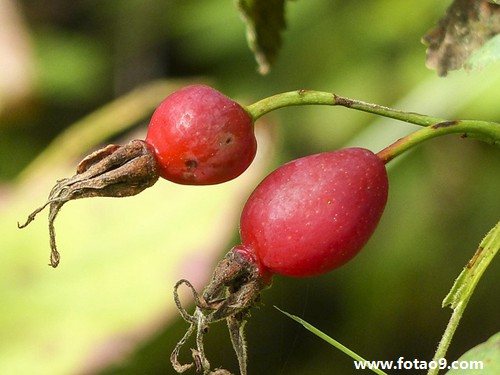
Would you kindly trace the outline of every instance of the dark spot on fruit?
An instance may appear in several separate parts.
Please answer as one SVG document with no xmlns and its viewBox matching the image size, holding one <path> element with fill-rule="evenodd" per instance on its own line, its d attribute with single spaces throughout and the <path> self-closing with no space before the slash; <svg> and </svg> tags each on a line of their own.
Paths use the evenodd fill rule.
<svg viewBox="0 0 500 375">
<path fill-rule="evenodd" d="M 234 134 L 230 133 L 226 133 L 219 138 L 219 145 L 220 147 L 224 146 L 228 146 L 234 143 L 235 142 L 235 138 Z"/>
<path fill-rule="evenodd" d="M 197 160 L 189 159 L 185 161 L 185 163 L 186 167 L 191 171 L 192 171 L 197 168 L 198 164 Z"/>
</svg>

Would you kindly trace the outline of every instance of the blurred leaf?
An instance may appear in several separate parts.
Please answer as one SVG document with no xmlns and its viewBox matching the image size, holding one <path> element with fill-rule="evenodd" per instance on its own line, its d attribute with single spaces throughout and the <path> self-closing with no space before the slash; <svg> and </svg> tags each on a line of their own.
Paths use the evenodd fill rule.
<svg viewBox="0 0 500 375">
<path fill-rule="evenodd" d="M 40 95 L 60 102 L 88 100 L 103 90 L 106 80 L 106 66 L 105 51 L 94 39 L 83 37 L 78 34 L 71 35 L 67 32 L 50 30 L 43 30 L 36 34 L 37 54 L 37 64 L 36 69 Z"/>
<path fill-rule="evenodd" d="M 43 215 L 23 231 L 16 229 L 16 221 L 21 221 L 35 206 L 44 201 L 53 181 L 73 172 L 72 159 L 50 157 L 50 168 L 40 162 L 9 196 L 3 196 L 0 223 L 2 230 L 0 260 L 0 298 L 3 302 L 0 317 L 0 374 L 64 375 L 92 373 L 112 362 L 122 359 L 144 340 L 152 335 L 168 321 L 178 317 L 173 301 L 172 287 L 179 278 L 188 278 L 198 289 L 203 286 L 219 256 L 226 250 L 237 229 L 238 217 L 243 202 L 262 177 L 271 156 L 267 132 L 257 125 L 259 152 L 252 166 L 236 180 L 220 185 L 201 187 L 176 185 L 163 180 L 139 195 L 128 199 L 84 199 L 73 202 L 58 217 L 56 227 L 62 258 L 58 269 L 54 270 L 47 266 L 49 251 L 47 224 Z M 53 143 L 53 150 L 65 150 L 65 146 Z M 165 355 L 165 367 L 170 366 Z"/>
<path fill-rule="evenodd" d="M 498 332 L 485 342 L 476 346 L 461 356 L 457 361 L 462 364 L 466 362 L 470 365 L 482 362 L 483 368 L 456 369 L 451 370 L 445 373 L 451 375 L 469 375 L 481 373 L 481 375 L 496 375 L 500 373 L 500 332 Z"/>
<path fill-rule="evenodd" d="M 427 66 L 432 69 L 435 69 L 440 76 L 445 76 L 450 70 L 454 70 L 462 68 L 471 54 L 481 48 L 487 41 L 500 32 L 500 6 L 484 0 L 455 0 L 447 10 L 445 16 L 439 21 L 438 25 L 427 33 L 423 38 L 423 42 L 428 46 L 427 53 Z M 483 64 L 487 61 L 483 60 Z"/>
<path fill-rule="evenodd" d="M 247 36 L 250 47 L 254 53 L 259 67 L 259 71 L 262 75 L 268 73 L 272 64 L 275 60 L 282 42 L 281 35 L 281 31 L 285 29 L 286 25 L 284 11 L 285 13 L 285 0 L 237 0 L 237 4 L 247 25 Z"/>
</svg>

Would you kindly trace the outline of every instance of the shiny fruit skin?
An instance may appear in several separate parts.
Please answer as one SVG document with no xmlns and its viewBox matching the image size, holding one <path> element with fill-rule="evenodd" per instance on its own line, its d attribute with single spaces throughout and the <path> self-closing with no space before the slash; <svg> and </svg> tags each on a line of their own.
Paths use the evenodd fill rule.
<svg viewBox="0 0 500 375">
<path fill-rule="evenodd" d="M 253 130 L 253 120 L 243 107 L 236 102 L 210 87 L 202 85 L 195 85 L 186 87 L 175 92 L 168 97 L 158 106 L 151 119 L 145 141 L 152 147 L 159 165 L 161 177 L 180 184 L 197 185 L 204 185 L 222 183 L 235 178 L 245 171 L 253 160 L 256 152 L 257 145 Z"/>
<path fill-rule="evenodd" d="M 385 167 L 382 161 L 370 151 L 362 148 L 349 148 L 341 150 L 308 156 L 290 162 L 280 167 L 264 179 L 251 195 L 243 210 L 240 223 L 240 229 L 243 246 L 254 253 L 262 274 L 278 274 L 297 277 L 305 277 L 324 273 L 341 266 L 357 254 L 373 233 L 385 208 L 388 192 L 388 181 Z"/>
</svg>

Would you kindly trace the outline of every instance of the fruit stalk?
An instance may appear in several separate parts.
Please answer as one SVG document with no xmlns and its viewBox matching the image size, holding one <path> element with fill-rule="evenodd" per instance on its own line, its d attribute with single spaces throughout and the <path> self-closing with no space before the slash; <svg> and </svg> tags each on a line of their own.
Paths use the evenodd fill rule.
<svg viewBox="0 0 500 375">
<path fill-rule="evenodd" d="M 398 144 L 389 146 L 394 148 L 386 151 L 382 154 L 384 158 L 388 158 L 390 153 L 398 155 L 407 149 L 426 140 L 437 136 L 454 133 L 463 133 L 470 137 L 476 138 L 491 144 L 500 146 L 500 124 L 493 122 L 473 120 L 462 120 L 450 121 L 446 119 L 425 115 L 413 112 L 407 112 L 340 96 L 333 93 L 311 90 L 297 90 L 278 94 L 266 98 L 246 107 L 246 109 L 254 121 L 266 114 L 277 109 L 291 106 L 310 105 L 318 105 L 341 106 L 425 127 L 431 129 L 427 131 L 417 132 L 407 138 L 402 138 Z"/>
<path fill-rule="evenodd" d="M 412 112 L 407 112 L 391 108 L 344 97 L 332 93 L 313 90 L 297 90 L 288 92 L 277 94 L 259 101 L 251 105 L 246 108 L 255 121 L 262 116 L 274 110 L 284 107 L 306 105 L 318 105 L 341 106 L 358 110 L 390 118 L 422 126 L 426 126 L 447 121 L 444 119 L 420 114 Z"/>
<path fill-rule="evenodd" d="M 496 123 L 473 120 L 459 120 L 455 121 L 447 121 L 435 124 L 412 133 L 398 140 L 376 154 L 384 163 L 388 162 L 409 149 L 421 143 L 433 138 L 444 135 L 456 133 L 462 134 L 462 137 L 467 137 L 480 139 L 497 146 L 500 146 L 500 125 Z"/>
</svg>

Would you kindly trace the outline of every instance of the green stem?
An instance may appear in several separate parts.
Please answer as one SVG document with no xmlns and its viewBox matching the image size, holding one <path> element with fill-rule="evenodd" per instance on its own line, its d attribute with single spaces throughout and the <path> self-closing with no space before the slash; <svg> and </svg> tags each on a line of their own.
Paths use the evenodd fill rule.
<svg viewBox="0 0 500 375">
<path fill-rule="evenodd" d="M 444 119 L 411 112 L 406 112 L 386 107 L 357 100 L 347 98 L 331 93 L 312 90 L 297 90 L 295 91 L 281 93 L 261 100 L 251 105 L 247 106 L 247 111 L 255 121 L 262 116 L 274 110 L 285 107 L 307 105 L 318 105 L 341 106 L 379 115 L 390 118 L 422 126 L 427 126 L 447 121 Z"/>
<path fill-rule="evenodd" d="M 379 156 L 386 163 L 413 146 L 432 138 L 450 133 L 460 133 L 467 137 L 477 138 L 491 144 L 500 145 L 500 124 L 492 122 L 473 120 L 459 120 L 453 121 L 412 112 L 406 112 L 357 100 L 349 99 L 332 93 L 310 90 L 299 90 L 278 94 L 261 100 L 251 105 L 246 108 L 254 121 L 266 114 L 277 109 L 291 106 L 310 105 L 318 105 L 341 106 L 402 121 L 426 127 L 403 138 L 379 152 Z"/>
<path fill-rule="evenodd" d="M 464 311 L 467 305 L 467 300 L 458 304 L 458 306 L 454 309 L 446 328 L 438 345 L 438 347 L 433 358 L 433 362 L 439 363 L 440 358 L 445 358 L 448 349 L 450 345 L 452 339 L 460 321 Z M 429 369 L 427 375 L 437 375 L 440 369 L 437 367 L 435 368 Z"/>
<path fill-rule="evenodd" d="M 435 137 L 448 134 L 459 133 L 464 137 L 468 137 L 477 138 L 492 144 L 500 145 L 500 125 L 496 123 L 472 120 L 460 120 L 456 121 L 446 121 L 421 129 L 398 140 L 384 149 L 377 153 L 379 157 L 384 163 L 388 162 L 409 149 L 423 142 Z"/>
</svg>

